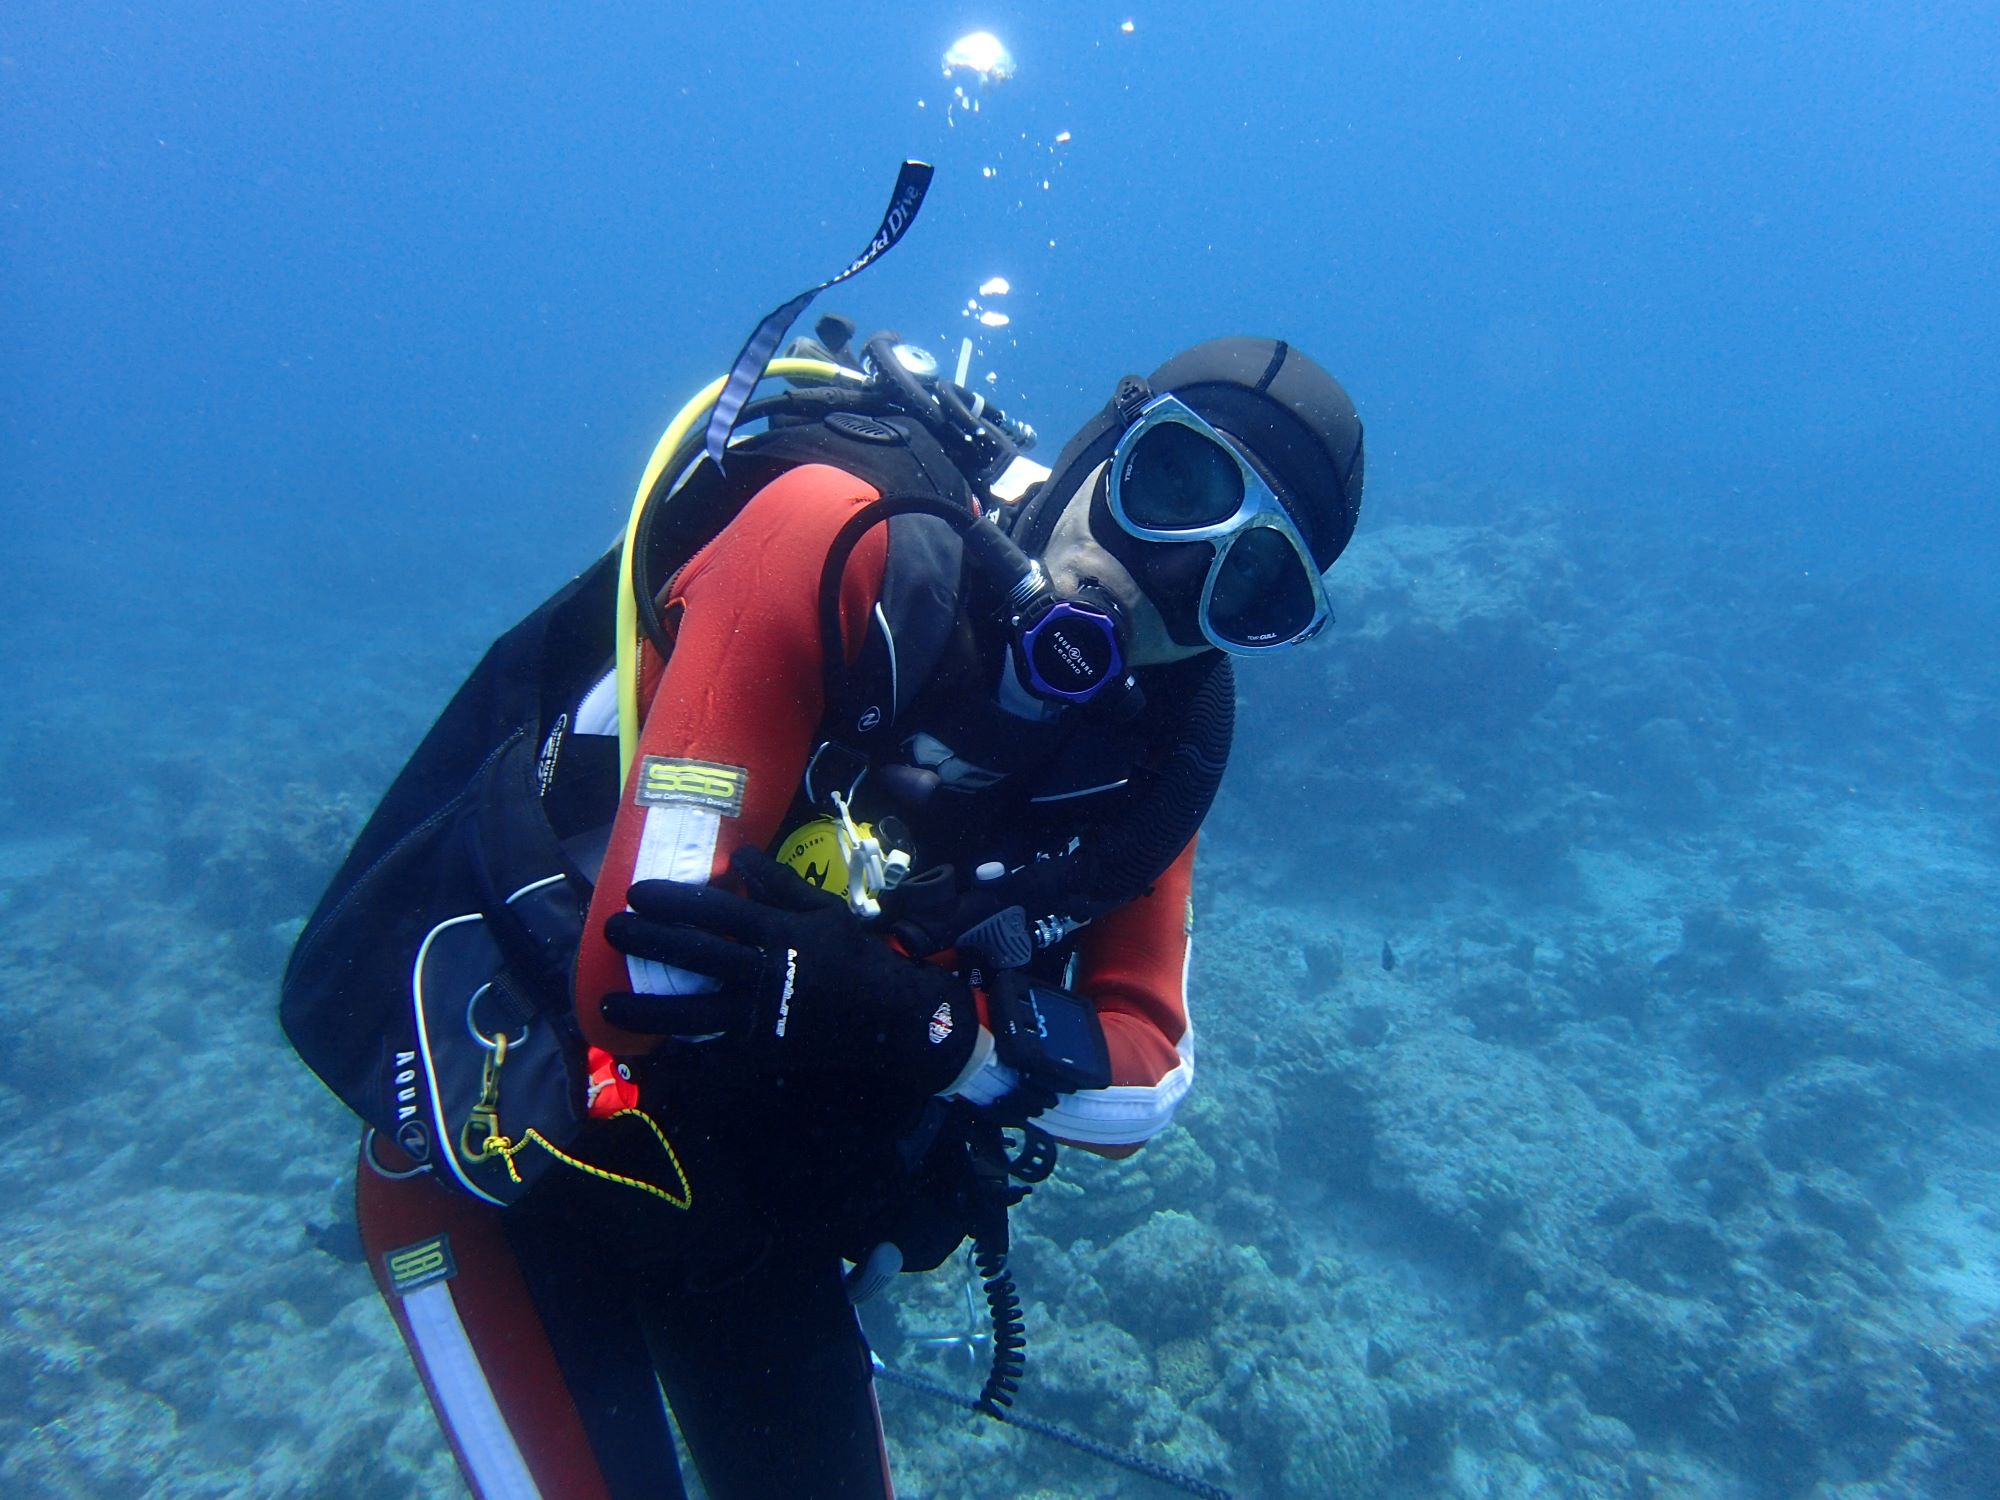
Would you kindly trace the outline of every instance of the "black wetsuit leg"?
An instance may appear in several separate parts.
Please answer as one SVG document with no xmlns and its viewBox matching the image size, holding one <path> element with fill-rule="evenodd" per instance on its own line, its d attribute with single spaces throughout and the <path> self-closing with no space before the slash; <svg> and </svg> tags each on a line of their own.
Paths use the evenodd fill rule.
<svg viewBox="0 0 2000 1500">
<path fill-rule="evenodd" d="M 868 1349 L 844 1286 L 839 1259 L 829 1252 L 773 1249 L 753 1270 L 715 1289 L 659 1291 L 646 1298 L 646 1324 L 654 1359 L 691 1458 L 712 1500 L 881 1500 L 891 1494 Z"/>
<path fill-rule="evenodd" d="M 503 1216 L 503 1226 L 613 1500 L 686 1500 L 664 1404 L 639 1315 L 640 1289 L 633 1271 L 566 1217 L 517 1212 Z"/>
</svg>

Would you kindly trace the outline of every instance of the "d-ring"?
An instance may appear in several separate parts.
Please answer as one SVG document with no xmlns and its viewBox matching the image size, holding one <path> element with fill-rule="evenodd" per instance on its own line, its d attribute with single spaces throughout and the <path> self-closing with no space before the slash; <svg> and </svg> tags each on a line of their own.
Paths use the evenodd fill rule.
<svg viewBox="0 0 2000 1500">
<path fill-rule="evenodd" d="M 479 1029 L 475 1017 L 476 1006 L 481 998 L 494 986 L 489 981 L 480 986 L 470 997 L 466 1010 L 466 1022 L 469 1033 L 480 1046 L 490 1051 L 495 1050 L 497 1043 L 496 1039 L 490 1038 Z M 524 1021 L 520 1035 L 507 1038 L 509 1049 L 517 1049 L 525 1043 L 531 1029 L 529 1023 Z"/>
<path fill-rule="evenodd" d="M 393 1181 L 405 1180 L 431 1171 L 430 1163 L 423 1163 L 402 1171 L 393 1171 L 381 1165 L 374 1155 L 374 1144 L 378 1137 L 378 1131 L 370 1125 L 364 1133 L 362 1159 L 377 1176 Z"/>
</svg>

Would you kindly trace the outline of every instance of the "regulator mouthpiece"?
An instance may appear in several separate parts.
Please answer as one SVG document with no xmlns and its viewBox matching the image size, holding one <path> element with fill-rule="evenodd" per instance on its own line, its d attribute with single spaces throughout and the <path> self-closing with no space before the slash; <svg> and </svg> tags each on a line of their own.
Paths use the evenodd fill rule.
<svg viewBox="0 0 2000 1500">
<path fill-rule="evenodd" d="M 1074 704 L 1087 703 L 1123 675 L 1124 665 L 1117 618 L 1105 609 L 1083 600 L 1065 599 L 1048 590 L 1040 595 L 1023 615 L 1018 637 L 1022 673 L 1031 690 L 1043 697 Z"/>
</svg>

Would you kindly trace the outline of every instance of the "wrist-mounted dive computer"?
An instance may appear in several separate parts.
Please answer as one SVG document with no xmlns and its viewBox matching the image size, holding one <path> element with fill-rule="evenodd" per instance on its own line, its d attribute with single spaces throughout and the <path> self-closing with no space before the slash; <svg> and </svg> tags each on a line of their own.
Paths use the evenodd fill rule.
<svg viewBox="0 0 2000 1500">
<path fill-rule="evenodd" d="M 994 975 L 988 989 L 989 1020 L 999 1060 L 1031 1081 L 1061 1094 L 1107 1087 L 1111 1080 L 1107 1043 L 1095 1007 L 1089 999 L 1014 971 L 1002 971 Z"/>
</svg>

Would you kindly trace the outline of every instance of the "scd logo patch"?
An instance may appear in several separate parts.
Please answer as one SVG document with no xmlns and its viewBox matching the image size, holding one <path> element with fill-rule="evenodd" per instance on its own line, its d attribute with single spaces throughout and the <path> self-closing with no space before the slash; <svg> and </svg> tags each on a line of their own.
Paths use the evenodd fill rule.
<svg viewBox="0 0 2000 1500">
<path fill-rule="evenodd" d="M 635 803 L 646 807 L 693 805 L 713 809 L 729 817 L 740 815 L 748 773 L 745 768 L 696 760 L 650 755 L 642 760 L 635 790 Z"/>
<path fill-rule="evenodd" d="M 453 1277 L 457 1272 L 446 1235 L 439 1235 L 418 1243 L 388 1252 L 384 1260 L 393 1291 L 401 1297 L 424 1286 Z"/>
</svg>

